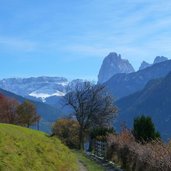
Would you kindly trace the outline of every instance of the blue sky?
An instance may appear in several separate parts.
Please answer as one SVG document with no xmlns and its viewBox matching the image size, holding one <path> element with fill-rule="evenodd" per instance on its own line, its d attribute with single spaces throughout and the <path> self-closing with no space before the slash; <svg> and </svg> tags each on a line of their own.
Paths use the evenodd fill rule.
<svg viewBox="0 0 171 171">
<path fill-rule="evenodd" d="M 121 54 L 123 58 L 128 58 L 133 65 L 137 70 L 142 60 L 152 63 L 155 56 L 160 55 L 171 57 L 171 0 L 80 0 L 0 0 L 0 78 L 11 77 L 23 77 L 47 75 L 52 76 L 63 76 L 70 79 L 77 78 L 83 78 L 96 80 L 99 69 L 103 59 L 109 52 L 113 51 Z"/>
</svg>

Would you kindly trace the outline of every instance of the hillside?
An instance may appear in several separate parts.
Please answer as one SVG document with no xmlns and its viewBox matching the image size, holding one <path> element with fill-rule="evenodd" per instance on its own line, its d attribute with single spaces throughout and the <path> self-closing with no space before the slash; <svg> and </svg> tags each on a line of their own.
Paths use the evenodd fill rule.
<svg viewBox="0 0 171 171">
<path fill-rule="evenodd" d="M 54 107 L 50 106 L 50 105 L 35 101 L 29 100 L 30 101 L 36 106 L 38 114 L 41 116 L 40 127 L 40 129 L 41 131 L 50 132 L 51 128 L 50 124 L 56 120 L 56 119 L 62 115 L 61 111 Z M 0 89 L 0 93 L 1 93 L 6 96 L 12 98 L 13 98 L 22 103 L 23 102 L 28 99 L 10 92 L 2 89 Z"/>
<path fill-rule="evenodd" d="M 51 138 L 44 133 L 37 131 L 25 128 L 12 125 L 4 124 L 0 124 L 0 170 L 3 171 L 55 171 L 53 170 L 62 171 L 77 171 L 77 160 L 74 154 L 70 152 L 68 148 L 63 145 L 57 138 Z"/>
<path fill-rule="evenodd" d="M 170 126 L 171 118 L 171 98 L 170 100 L 171 94 L 171 73 L 170 73 L 164 78 L 153 80 L 152 80 L 147 84 L 143 90 L 135 93 L 119 100 L 118 102 L 117 100 L 117 106 L 118 106 L 120 110 L 120 114 L 118 116 L 118 126 L 122 121 L 126 122 L 129 127 L 131 127 L 133 123 L 133 118 L 139 114 L 143 114 L 150 115 L 154 121 L 157 128 L 160 132 L 163 138 L 166 139 L 171 137 L 171 124 Z"/>
<path fill-rule="evenodd" d="M 157 63 L 149 67 L 139 71 L 133 73 L 127 74 L 118 74 L 114 76 L 108 81 L 105 84 L 105 85 L 112 94 L 112 95 L 118 99 L 129 95 L 144 88 L 144 87 L 150 80 L 155 79 L 162 77 L 165 77 L 171 70 L 171 60 L 168 60 L 168 61 Z"/>
</svg>

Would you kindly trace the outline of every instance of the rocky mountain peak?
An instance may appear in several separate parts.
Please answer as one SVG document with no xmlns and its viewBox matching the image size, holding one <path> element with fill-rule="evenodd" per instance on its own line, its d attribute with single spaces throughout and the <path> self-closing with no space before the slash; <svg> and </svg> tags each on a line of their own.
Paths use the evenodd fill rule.
<svg viewBox="0 0 171 171">
<path fill-rule="evenodd" d="M 166 61 L 168 60 L 168 58 L 163 56 L 157 56 L 154 60 L 153 64 L 154 64 Z"/>
<path fill-rule="evenodd" d="M 121 55 L 116 53 L 117 52 L 113 52 L 109 53 L 109 55 L 107 57 L 109 60 L 114 61 L 114 60 L 117 61 L 121 60 Z"/>
<path fill-rule="evenodd" d="M 152 65 L 150 64 L 145 61 L 144 60 L 141 64 L 141 67 L 140 65 L 139 70 L 142 70 Z"/>
<path fill-rule="evenodd" d="M 107 55 L 103 61 L 101 68 L 99 72 L 98 79 L 98 83 L 103 83 L 107 81 L 113 76 L 116 74 L 121 73 L 129 73 L 134 72 L 134 68 L 133 67 L 129 62 L 128 60 L 124 59 L 122 59 L 120 54 L 118 54 L 115 52 L 110 52 L 108 56 Z"/>
</svg>

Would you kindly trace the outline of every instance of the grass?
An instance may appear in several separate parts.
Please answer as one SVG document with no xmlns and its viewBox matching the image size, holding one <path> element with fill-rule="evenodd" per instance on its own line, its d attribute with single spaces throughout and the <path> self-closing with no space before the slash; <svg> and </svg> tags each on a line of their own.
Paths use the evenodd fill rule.
<svg viewBox="0 0 171 171">
<path fill-rule="evenodd" d="M 4 124 L 0 124 L 0 171 L 77 171 L 78 169 L 77 158 L 75 154 L 74 154 L 56 138 L 47 137 L 49 136 L 42 132 L 37 131 L 17 126 L 13 125 Z"/>
<path fill-rule="evenodd" d="M 76 155 L 79 161 L 86 167 L 88 171 L 104 171 L 104 168 L 96 163 L 96 162 L 87 158 L 85 154 L 79 151 L 74 151 L 74 152 Z"/>
</svg>

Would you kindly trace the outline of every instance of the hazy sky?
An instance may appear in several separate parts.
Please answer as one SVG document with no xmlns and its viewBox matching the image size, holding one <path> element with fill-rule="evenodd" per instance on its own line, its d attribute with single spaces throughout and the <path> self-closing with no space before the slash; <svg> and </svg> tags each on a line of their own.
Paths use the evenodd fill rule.
<svg viewBox="0 0 171 171">
<path fill-rule="evenodd" d="M 160 55 L 171 57 L 171 0 L 0 0 L 0 78 L 9 77 L 24 77 L 45 75 L 54 76 L 63 76 L 69 78 L 79 78 L 96 79 L 99 69 L 103 59 L 109 52 L 113 51 L 121 54 L 123 58 L 128 58 L 133 65 L 137 70 L 142 60 L 152 62 L 155 56 Z"/>
</svg>

